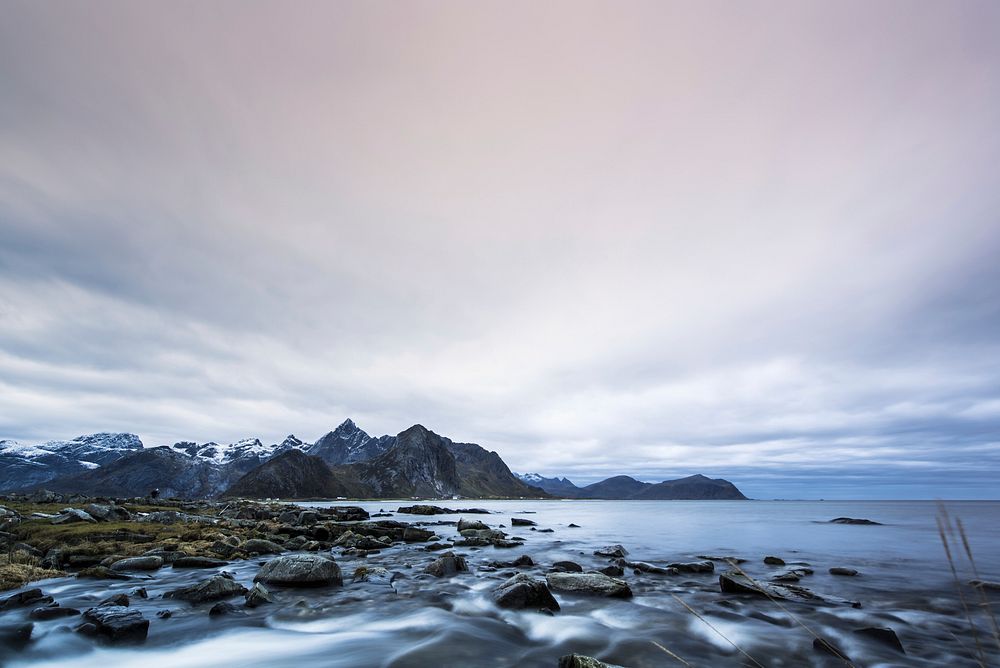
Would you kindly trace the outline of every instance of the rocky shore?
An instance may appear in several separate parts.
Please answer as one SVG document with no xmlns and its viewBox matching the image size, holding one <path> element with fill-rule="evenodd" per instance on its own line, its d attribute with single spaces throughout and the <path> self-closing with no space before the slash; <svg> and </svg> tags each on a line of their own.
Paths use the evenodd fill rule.
<svg viewBox="0 0 1000 668">
<path fill-rule="evenodd" d="M 134 645 L 148 642 L 178 614 L 259 624 L 258 610 L 272 609 L 300 617 L 329 613 L 329 598 L 346 589 L 347 601 L 406 595 L 439 606 L 437 584 L 470 577 L 468 588 L 497 609 L 559 616 L 566 603 L 585 599 L 590 607 L 656 595 L 715 592 L 714 606 L 731 615 L 754 617 L 782 627 L 798 623 L 796 615 L 778 616 L 753 607 L 761 605 L 858 610 L 865 602 L 808 586 L 818 565 L 773 555 L 697 555 L 690 559 L 662 563 L 636 558 L 625 545 L 609 544 L 574 559 L 547 559 L 531 553 L 528 537 L 552 532 L 540 518 L 504 517 L 484 509 L 415 505 L 373 513 L 349 504 L 322 508 L 236 500 L 196 502 L 144 499 L 87 498 L 40 492 L 0 500 L 0 588 L 13 592 L 0 600 L 0 636 L 11 653 L 24 651 L 56 627 L 101 645 Z M 894 627 L 857 621 L 850 630 L 856 640 L 847 650 L 838 639 L 814 633 L 808 655 L 849 661 L 860 646 L 866 655 L 901 660 L 909 651 Z M 85 608 L 50 592 L 44 583 L 72 577 L 82 581 L 114 583 L 118 593 L 94 599 Z M 559 658 L 559 666 L 592 668 L 609 665 L 579 652 Z M 865 578 L 864 573 L 848 564 L 830 564 L 823 570 L 841 578 Z M 977 592 L 994 591 L 995 582 L 979 582 Z M 750 563 L 760 564 L 766 575 L 750 575 Z M 457 521 L 435 519 L 458 515 Z"/>
</svg>

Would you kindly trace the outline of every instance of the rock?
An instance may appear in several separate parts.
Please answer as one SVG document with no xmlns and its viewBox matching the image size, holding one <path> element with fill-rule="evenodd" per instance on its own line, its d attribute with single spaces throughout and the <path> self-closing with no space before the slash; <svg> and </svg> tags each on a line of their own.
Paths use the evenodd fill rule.
<svg viewBox="0 0 1000 668">
<path fill-rule="evenodd" d="M 345 522 L 352 521 L 362 521 L 370 519 L 369 513 L 361 507 L 355 506 L 337 506 L 326 509 L 327 513 L 333 514 L 337 521 Z"/>
<path fill-rule="evenodd" d="M 209 616 L 213 617 L 242 612 L 239 608 L 228 602 L 223 601 L 215 604 L 209 611 Z"/>
<path fill-rule="evenodd" d="M 829 569 L 829 573 L 832 575 L 852 577 L 858 575 L 858 571 L 855 569 L 843 567 L 833 567 Z"/>
<path fill-rule="evenodd" d="M 299 554 L 278 557 L 266 563 L 254 578 L 254 582 L 290 587 L 341 586 L 343 583 L 339 566 L 333 558 L 318 554 Z"/>
<path fill-rule="evenodd" d="M 254 608 L 267 603 L 273 603 L 274 599 L 268 590 L 260 582 L 255 582 L 245 596 L 246 607 Z"/>
<path fill-rule="evenodd" d="M 570 523 L 568 526 L 568 528 L 580 528 L 580 525 L 578 525 L 574 523 Z"/>
<path fill-rule="evenodd" d="M 714 562 L 719 561 L 728 563 L 739 564 L 746 563 L 747 560 L 742 558 L 732 556 L 704 555 L 697 555 L 698 559 L 710 560 Z"/>
<path fill-rule="evenodd" d="M 0 627 L 0 647 L 9 648 L 15 650 L 23 649 L 30 641 L 34 627 L 33 623 L 30 622 L 8 627 Z"/>
<path fill-rule="evenodd" d="M 560 657 L 558 665 L 558 668 L 622 668 L 621 666 L 605 663 L 592 657 L 576 654 L 571 654 Z"/>
<path fill-rule="evenodd" d="M 850 662 L 851 660 L 842 650 L 827 640 L 819 638 L 813 638 L 813 648 L 819 652 L 831 655 L 846 662 Z"/>
<path fill-rule="evenodd" d="M 583 572 L 583 567 L 575 562 L 569 561 L 559 561 L 553 563 L 552 568 L 553 572 L 574 572 L 579 573 Z"/>
<path fill-rule="evenodd" d="M 637 572 L 641 572 L 653 574 L 668 575 L 676 575 L 680 573 L 677 569 L 669 567 L 661 567 L 645 562 L 626 562 L 625 565 L 630 568 L 632 568 Z"/>
<path fill-rule="evenodd" d="M 720 588 L 723 593 L 734 594 L 746 594 L 781 600 L 803 601 L 831 605 L 848 605 L 855 608 L 861 608 L 861 603 L 817 593 L 803 587 L 790 584 L 772 584 L 755 581 L 742 574 L 730 571 L 719 575 Z"/>
<path fill-rule="evenodd" d="M 464 558 L 456 555 L 452 552 L 446 552 L 425 567 L 424 572 L 432 575 L 436 577 L 449 577 L 459 572 L 465 572 L 469 571 L 468 564 Z"/>
<path fill-rule="evenodd" d="M 431 539 L 435 535 L 433 531 L 428 530 L 415 527 L 408 526 L 403 529 L 402 540 L 406 542 L 425 542 Z"/>
<path fill-rule="evenodd" d="M 397 513 L 424 515 L 447 514 L 454 513 L 451 510 L 431 505 L 412 505 L 414 506 L 402 507 L 397 508 Z"/>
<path fill-rule="evenodd" d="M 172 568 L 216 568 L 226 566 L 228 562 L 207 557 L 189 556 L 184 556 L 173 561 Z"/>
<path fill-rule="evenodd" d="M 279 545 L 271 541 L 263 539 L 248 539 L 241 544 L 241 549 L 248 553 L 265 554 L 279 554 L 285 550 Z"/>
<path fill-rule="evenodd" d="M 111 564 L 110 568 L 114 571 L 148 571 L 160 569 L 164 563 L 162 558 L 158 556 L 140 556 L 138 557 L 131 557 L 118 560 Z"/>
<path fill-rule="evenodd" d="M 619 558 L 623 558 L 628 555 L 628 551 L 622 545 L 616 544 L 601 548 L 595 551 L 594 555 L 602 557 Z"/>
<path fill-rule="evenodd" d="M 549 573 L 546 578 L 547 583 L 550 588 L 559 591 L 616 598 L 629 598 L 633 595 L 631 589 L 625 581 L 599 573 Z"/>
<path fill-rule="evenodd" d="M 236 582 L 230 577 L 221 574 L 213 576 L 194 585 L 169 591 L 164 594 L 164 598 L 183 600 L 195 604 L 220 600 L 234 596 L 246 594 L 247 590 L 244 586 Z"/>
<path fill-rule="evenodd" d="M 978 588 L 988 590 L 1000 590 L 1000 582 L 986 581 L 976 579 L 978 580 L 971 580 L 968 585 Z"/>
<path fill-rule="evenodd" d="M 881 523 L 867 519 L 861 519 L 845 517 L 840 517 L 830 520 L 830 523 L 857 525 L 882 525 Z"/>
<path fill-rule="evenodd" d="M 390 586 L 394 579 L 394 577 L 386 568 L 378 566 L 364 566 L 355 570 L 352 579 L 353 582 L 360 582 Z"/>
<path fill-rule="evenodd" d="M 529 555 L 522 555 L 515 560 L 511 561 L 491 561 L 488 565 L 494 568 L 526 568 L 533 567 L 535 564 Z"/>
<path fill-rule="evenodd" d="M 531 520 L 520 518 L 511 518 L 511 526 L 537 526 L 537 523 Z"/>
<path fill-rule="evenodd" d="M 897 651 L 902 654 L 906 653 L 902 644 L 898 636 L 893 629 L 886 627 L 868 627 L 855 630 L 854 633 L 868 637 Z"/>
<path fill-rule="evenodd" d="M 610 565 L 605 567 L 597 570 L 598 572 L 611 577 L 622 577 L 624 574 L 624 570 L 621 566 L 615 565 Z"/>
<path fill-rule="evenodd" d="M 296 522 L 299 526 L 310 526 L 316 524 L 319 520 L 319 514 L 315 511 L 304 510 L 299 513 Z"/>
<path fill-rule="evenodd" d="M 147 590 L 143 587 L 139 587 L 132 591 L 131 594 L 132 595 L 142 599 L 148 599 L 148 594 Z"/>
<path fill-rule="evenodd" d="M 149 621 L 144 618 L 141 612 L 120 606 L 103 607 L 93 608 L 85 612 L 83 616 L 84 624 L 77 630 L 83 633 L 99 635 L 112 642 L 141 641 L 146 639 L 148 633 Z"/>
<path fill-rule="evenodd" d="M 457 529 L 460 533 L 468 530 L 477 531 L 490 531 L 490 528 L 482 522 L 478 520 L 471 520 L 459 519 L 457 525 Z"/>
<path fill-rule="evenodd" d="M 118 506 L 113 504 L 108 505 L 91 503 L 85 506 L 84 509 L 89 515 L 99 521 L 127 521 L 132 519 L 131 513 L 124 508 Z"/>
<path fill-rule="evenodd" d="M 157 617 L 163 619 L 168 619 L 172 616 L 173 612 L 168 609 L 163 610 L 159 610 L 156 614 Z"/>
<path fill-rule="evenodd" d="M 763 560 L 763 564 L 770 565 L 783 566 L 787 563 L 782 559 L 778 557 L 774 556 L 766 556 Z"/>
<path fill-rule="evenodd" d="M 526 609 L 559 611 L 560 607 L 558 603 L 551 593 L 546 583 L 532 578 L 525 574 L 516 574 L 494 589 L 492 593 L 493 600 L 498 607 L 519 610 Z"/>
<path fill-rule="evenodd" d="M 46 605 L 55 601 L 52 597 L 43 593 L 40 588 L 32 588 L 11 596 L 0 601 L 0 610 L 7 610 L 21 607 Z"/>
<path fill-rule="evenodd" d="M 126 594 L 120 593 L 105 599 L 98 604 L 98 607 L 104 606 L 115 605 L 125 607 L 129 607 L 130 603 L 129 597 Z"/>
<path fill-rule="evenodd" d="M 88 513 L 82 510 L 73 508 L 66 508 L 58 515 L 50 520 L 51 524 L 58 525 L 82 522 L 95 523 L 98 521 Z"/>
<path fill-rule="evenodd" d="M 73 608 L 56 606 L 34 608 L 29 614 L 29 618 L 33 620 L 43 621 L 71 616 L 81 615 L 80 610 Z"/>
<path fill-rule="evenodd" d="M 77 573 L 76 577 L 83 579 L 105 579 L 126 580 L 130 579 L 130 576 L 120 572 L 114 571 L 109 568 L 102 566 L 91 566 L 82 570 Z"/>
<path fill-rule="evenodd" d="M 153 556 L 160 557 L 163 561 L 164 564 L 171 564 L 176 560 L 187 556 L 187 554 L 179 550 L 166 549 L 161 548 L 145 551 L 142 556 Z"/>
<path fill-rule="evenodd" d="M 674 569 L 679 572 L 690 573 L 712 573 L 715 569 L 714 563 L 710 560 L 704 560 L 706 561 L 690 562 L 677 562 L 668 564 L 668 567 Z"/>
</svg>

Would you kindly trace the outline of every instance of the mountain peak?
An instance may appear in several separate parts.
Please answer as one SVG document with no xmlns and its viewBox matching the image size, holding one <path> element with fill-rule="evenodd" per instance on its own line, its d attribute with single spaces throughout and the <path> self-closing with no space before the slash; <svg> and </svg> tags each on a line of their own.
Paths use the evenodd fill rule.
<svg viewBox="0 0 1000 668">
<path fill-rule="evenodd" d="M 356 424 L 351 418 L 346 418 L 333 432 L 349 432 L 360 431 Z"/>
</svg>

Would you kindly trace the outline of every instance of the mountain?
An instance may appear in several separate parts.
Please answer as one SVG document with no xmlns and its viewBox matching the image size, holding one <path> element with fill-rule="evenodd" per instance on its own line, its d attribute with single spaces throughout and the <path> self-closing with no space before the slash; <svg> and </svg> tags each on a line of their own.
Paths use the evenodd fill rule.
<svg viewBox="0 0 1000 668">
<path fill-rule="evenodd" d="M 224 496 L 251 498 L 335 498 L 339 496 L 362 497 L 368 491 L 356 483 L 334 473 L 324 460 L 316 456 L 309 455 L 298 449 L 290 449 L 251 471 L 242 477 L 224 492 Z"/>
<path fill-rule="evenodd" d="M 110 464 L 128 454 L 141 450 L 144 446 L 137 435 L 126 433 L 98 433 L 78 437 L 71 440 L 56 440 L 34 445 L 23 444 L 10 440 L 0 440 L 0 492 L 44 484 L 51 480 L 95 469 Z"/>
<path fill-rule="evenodd" d="M 567 478 L 547 478 L 536 473 L 518 474 L 513 474 L 528 485 L 541 489 L 550 494 L 557 496 L 561 496 L 574 497 L 579 492 L 579 488 Z"/>
<path fill-rule="evenodd" d="M 577 494 L 576 498 L 599 499 L 630 499 L 651 485 L 625 475 L 618 475 L 581 488 Z"/>
<path fill-rule="evenodd" d="M 698 474 L 679 479 L 666 481 L 646 487 L 632 497 L 634 499 L 655 500 L 744 500 L 748 498 L 732 483 L 723 479 L 711 479 L 703 475 Z"/>
<path fill-rule="evenodd" d="M 52 491 L 83 494 L 93 496 L 127 497 L 144 496 L 154 489 L 159 489 L 162 497 L 197 498 L 215 496 L 224 485 L 224 470 L 210 462 L 192 457 L 167 446 L 161 446 L 130 453 L 106 466 L 47 481 L 43 486 Z"/>
<path fill-rule="evenodd" d="M 303 448 L 307 454 L 319 457 L 331 466 L 372 460 L 390 449 L 394 444 L 395 438 L 390 436 L 372 437 L 358 427 L 351 419 L 347 419 L 334 430 L 328 433 L 309 446 Z"/>
</svg>

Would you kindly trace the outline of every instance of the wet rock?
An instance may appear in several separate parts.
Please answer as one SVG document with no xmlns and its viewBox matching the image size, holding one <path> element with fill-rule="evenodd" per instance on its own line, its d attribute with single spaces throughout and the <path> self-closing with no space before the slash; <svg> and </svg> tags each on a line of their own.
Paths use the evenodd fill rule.
<svg viewBox="0 0 1000 668">
<path fill-rule="evenodd" d="M 356 583 L 367 583 L 379 585 L 391 585 L 394 579 L 393 574 L 389 572 L 386 568 L 378 566 L 364 566 L 355 570 L 351 580 Z"/>
<path fill-rule="evenodd" d="M 398 513 L 424 515 L 446 514 L 450 514 L 454 511 L 440 507 L 431 505 L 412 505 L 414 506 L 400 507 L 397 510 Z"/>
<path fill-rule="evenodd" d="M 819 638 L 814 638 L 813 643 L 813 647 L 816 651 L 834 656 L 846 662 L 850 662 L 851 660 L 844 652 L 835 645 L 825 639 Z"/>
<path fill-rule="evenodd" d="M 848 605 L 855 608 L 861 608 L 861 603 L 817 593 L 803 587 L 791 584 L 773 584 L 756 581 L 742 574 L 734 572 L 727 572 L 719 575 L 720 588 L 723 593 L 734 594 L 746 594 L 781 600 L 803 601 L 831 605 Z"/>
<path fill-rule="evenodd" d="M 19 624 L 14 626 L 0 627 L 0 647 L 3 647 L 18 650 L 22 649 L 30 642 L 35 624 L 30 623 Z"/>
<path fill-rule="evenodd" d="M 156 614 L 157 617 L 163 619 L 168 619 L 172 616 L 173 612 L 170 610 L 159 610 Z"/>
<path fill-rule="evenodd" d="M 341 586 L 343 583 L 340 568 L 334 559 L 325 555 L 315 554 L 299 554 L 278 557 L 266 563 L 254 578 L 255 582 L 291 587 Z"/>
<path fill-rule="evenodd" d="M 149 621 L 144 618 L 141 612 L 120 606 L 103 607 L 93 608 L 85 612 L 83 616 L 84 624 L 78 627 L 78 631 L 89 635 L 97 635 L 111 642 L 135 642 L 145 640 L 148 633 Z"/>
<path fill-rule="evenodd" d="M 738 564 L 746 563 L 747 560 L 742 558 L 731 556 L 707 555 L 698 555 L 697 558 L 700 559 L 707 560 Z"/>
<path fill-rule="evenodd" d="M 496 605 L 502 608 L 519 610 L 526 609 L 559 611 L 560 607 L 558 603 L 551 593 L 546 583 L 535 579 L 525 574 L 516 574 L 494 589 L 492 593 L 492 598 Z"/>
<path fill-rule="evenodd" d="M 629 554 L 626 548 L 619 544 L 615 544 L 601 548 L 595 551 L 594 555 L 602 557 L 617 558 L 623 558 Z"/>
<path fill-rule="evenodd" d="M 782 566 L 787 564 L 783 559 L 775 556 L 766 556 L 763 560 L 764 564 L 769 565 Z"/>
<path fill-rule="evenodd" d="M 484 523 L 478 520 L 470 520 L 460 519 L 457 524 L 457 529 L 460 533 L 466 531 L 472 530 L 473 531 L 490 531 L 490 528 Z"/>
<path fill-rule="evenodd" d="M 425 542 L 431 539 L 435 534 L 434 532 L 429 530 L 409 526 L 404 528 L 402 536 L 402 540 L 406 542 Z"/>
<path fill-rule="evenodd" d="M 843 567 L 833 567 L 829 569 L 829 573 L 832 575 L 852 577 L 858 575 L 858 571 L 855 569 Z"/>
<path fill-rule="evenodd" d="M 988 590 L 1000 590 L 1000 582 L 986 581 L 976 579 L 978 580 L 971 580 L 968 585 L 978 588 Z"/>
<path fill-rule="evenodd" d="M 32 606 L 42 606 L 53 602 L 55 600 L 50 596 L 44 594 L 40 588 L 32 588 L 6 598 L 0 601 L 0 610 L 6 610 L 23 607 Z"/>
<path fill-rule="evenodd" d="M 527 555 L 522 555 L 515 560 L 511 561 L 493 561 L 488 563 L 488 565 L 494 568 L 529 568 L 535 565 L 533 560 Z"/>
<path fill-rule="evenodd" d="M 173 561 L 172 565 L 174 569 L 195 568 L 216 568 L 226 566 L 228 562 L 222 560 L 214 559 L 208 557 L 188 556 L 184 556 Z"/>
<path fill-rule="evenodd" d="M 129 597 L 125 594 L 119 593 L 103 600 L 98 605 L 97 607 L 113 605 L 125 607 L 129 607 L 130 603 Z"/>
<path fill-rule="evenodd" d="M 576 654 L 571 654 L 560 657 L 558 665 L 558 668 L 623 668 L 613 664 L 608 664 L 592 657 Z"/>
<path fill-rule="evenodd" d="M 572 572 L 579 573 L 583 572 L 583 568 L 580 564 L 570 561 L 560 561 L 552 563 L 552 572 Z"/>
<path fill-rule="evenodd" d="M 171 564 L 178 559 L 185 557 L 187 554 L 182 551 L 173 549 L 157 548 L 145 552 L 142 556 L 155 556 L 161 558 L 164 564 Z"/>
<path fill-rule="evenodd" d="M 209 617 L 214 617 L 236 613 L 240 614 L 243 612 L 238 608 L 229 602 L 223 601 L 213 605 L 209 612 Z"/>
<path fill-rule="evenodd" d="M 470 571 L 466 561 L 463 557 L 456 555 L 452 552 L 446 552 L 425 567 L 424 572 L 437 577 L 449 577 L 457 573 Z"/>
<path fill-rule="evenodd" d="M 677 569 L 670 567 L 661 567 L 645 562 L 632 562 L 628 561 L 624 564 L 638 573 L 644 573 L 664 575 L 676 575 L 680 573 Z"/>
<path fill-rule="evenodd" d="M 355 506 L 337 506 L 325 509 L 325 512 L 334 516 L 337 521 L 345 522 L 352 521 L 362 521 L 370 519 L 369 513 L 361 507 Z"/>
<path fill-rule="evenodd" d="M 98 521 L 85 511 L 73 508 L 66 508 L 58 515 L 50 520 L 51 524 L 58 525 L 83 522 L 94 523 Z"/>
<path fill-rule="evenodd" d="M 33 620 L 40 621 L 50 620 L 64 617 L 80 615 L 80 610 L 74 608 L 55 606 L 34 608 L 29 614 L 29 618 Z"/>
<path fill-rule="evenodd" d="M 624 574 L 624 570 L 621 566 L 615 565 L 610 565 L 605 567 L 597 570 L 598 572 L 611 577 L 622 577 Z"/>
<path fill-rule="evenodd" d="M 617 598 L 632 598 L 632 591 L 625 581 L 599 573 L 549 573 L 546 578 L 548 586 L 554 590 L 574 593 Z"/>
<path fill-rule="evenodd" d="M 159 569 L 164 563 L 162 558 L 158 556 L 140 556 L 138 557 L 131 557 L 118 560 L 111 564 L 110 568 L 114 571 L 150 571 Z"/>
<path fill-rule="evenodd" d="M 537 526 L 537 523 L 531 520 L 520 518 L 511 518 L 511 526 Z"/>
<path fill-rule="evenodd" d="M 870 638 L 897 651 L 902 654 L 906 653 L 900 640 L 893 629 L 886 627 L 868 627 L 855 630 L 854 633 Z"/>
<path fill-rule="evenodd" d="M 568 528 L 580 528 L 580 525 L 578 525 L 574 523 L 570 523 L 568 526 Z"/>
<path fill-rule="evenodd" d="M 248 539 L 241 544 L 241 549 L 248 553 L 265 554 L 279 554 L 285 550 L 279 545 L 271 541 L 263 539 Z"/>
<path fill-rule="evenodd" d="M 219 600 L 245 594 L 247 590 L 244 586 L 236 582 L 230 577 L 220 574 L 202 581 L 194 585 L 169 591 L 164 594 L 164 598 L 183 600 L 195 604 Z"/>
<path fill-rule="evenodd" d="M 688 573 L 710 573 L 714 572 L 715 568 L 713 561 L 709 560 L 694 562 L 677 562 L 668 564 L 668 568 L 672 568 L 679 572 Z"/>
<path fill-rule="evenodd" d="M 124 573 L 115 571 L 103 566 L 91 566 L 78 572 L 76 576 L 81 579 L 104 579 L 127 580 L 131 577 Z"/>
<path fill-rule="evenodd" d="M 143 587 L 139 587 L 132 591 L 131 594 L 132 595 L 142 599 L 148 599 L 148 594 L 147 590 Z"/>
<path fill-rule="evenodd" d="M 319 520 L 319 513 L 315 511 L 301 511 L 296 519 L 296 523 L 301 526 L 310 526 L 316 524 Z"/>
<path fill-rule="evenodd" d="M 245 603 L 247 607 L 254 608 L 267 603 L 273 603 L 274 599 L 268 590 L 260 582 L 255 582 L 249 591 L 245 594 Z"/>
<path fill-rule="evenodd" d="M 830 520 L 830 523 L 856 525 L 882 525 L 881 523 L 867 519 L 863 519 L 844 517 L 840 517 Z"/>
</svg>

